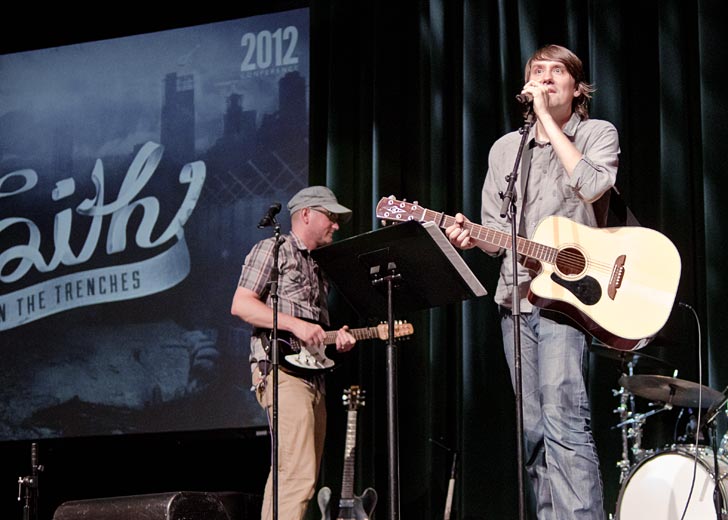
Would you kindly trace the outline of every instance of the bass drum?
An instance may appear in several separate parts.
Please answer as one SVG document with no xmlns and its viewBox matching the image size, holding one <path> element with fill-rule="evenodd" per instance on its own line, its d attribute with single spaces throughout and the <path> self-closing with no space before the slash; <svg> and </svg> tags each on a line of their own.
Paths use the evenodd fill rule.
<svg viewBox="0 0 728 520">
<path fill-rule="evenodd" d="M 640 462 L 632 471 L 621 489 L 617 505 L 616 520 L 643 520 L 652 518 L 663 520 L 680 520 L 690 493 L 694 467 L 695 471 L 695 480 L 690 501 L 684 520 L 706 520 L 716 517 L 713 495 L 715 487 L 713 477 L 713 451 L 709 448 L 698 446 L 697 466 L 695 465 L 694 446 L 684 446 L 678 445 L 666 449 Z M 718 459 L 720 475 L 719 487 L 725 505 L 728 467 L 728 462 L 723 456 Z"/>
</svg>

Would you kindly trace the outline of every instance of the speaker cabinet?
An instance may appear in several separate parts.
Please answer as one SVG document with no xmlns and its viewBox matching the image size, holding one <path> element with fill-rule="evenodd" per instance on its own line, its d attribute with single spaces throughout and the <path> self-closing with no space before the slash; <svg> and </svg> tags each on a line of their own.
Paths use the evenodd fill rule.
<svg viewBox="0 0 728 520">
<path fill-rule="evenodd" d="M 72 501 L 61 504 L 54 513 L 53 520 L 213 520 L 232 520 L 221 500 L 214 493 L 194 492 L 172 492 L 167 493 L 144 495 L 139 495 Z"/>
</svg>

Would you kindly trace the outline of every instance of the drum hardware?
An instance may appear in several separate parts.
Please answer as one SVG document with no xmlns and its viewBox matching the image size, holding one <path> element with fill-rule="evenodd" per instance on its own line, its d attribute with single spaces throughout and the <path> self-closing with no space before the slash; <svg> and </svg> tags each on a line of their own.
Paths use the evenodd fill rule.
<svg viewBox="0 0 728 520">
<path fill-rule="evenodd" d="M 643 452 L 623 481 L 617 505 L 616 516 L 619 520 L 641 520 L 645 518 L 683 518 L 687 520 L 707 520 L 711 518 L 725 519 L 726 487 L 728 480 L 728 461 L 717 445 L 716 425 L 715 419 L 727 402 L 728 388 L 722 393 L 692 382 L 661 376 L 623 376 L 619 381 L 627 391 L 641 397 L 664 403 L 663 407 L 644 414 L 634 414 L 622 423 L 634 424 L 636 430 L 640 430 L 647 417 L 676 406 L 682 407 L 709 408 L 699 426 L 709 428 L 712 447 L 697 445 L 698 430 L 696 423 L 695 444 L 674 444 L 654 453 L 646 453 L 637 444 L 633 447 Z M 728 447 L 728 432 L 721 442 L 724 452 Z"/>
<path fill-rule="evenodd" d="M 722 457 L 728 456 L 728 431 L 726 431 L 720 443 L 718 451 L 718 455 Z M 728 416 L 728 406 L 723 412 Z"/>
<path fill-rule="evenodd" d="M 664 402 L 678 407 L 711 408 L 717 405 L 725 397 L 722 393 L 700 384 L 672 377 L 657 375 L 634 375 L 630 376 L 622 376 L 619 381 L 620 385 L 636 395 L 654 401 Z"/>
<path fill-rule="evenodd" d="M 624 374 L 619 378 L 620 390 L 612 392 L 620 397 L 620 406 L 614 411 L 620 415 L 620 423 L 613 428 L 622 428 L 622 459 L 616 463 L 620 473 L 621 490 L 617 505 L 616 518 L 622 520 L 671 517 L 676 511 L 683 512 L 685 520 L 693 519 L 726 518 L 726 480 L 728 476 L 728 431 L 718 445 L 716 419 L 728 402 L 728 388 L 721 393 L 700 384 L 678 379 L 676 371 L 673 377 L 657 375 L 634 375 L 630 359 L 629 374 Z M 652 450 L 643 450 L 641 446 L 643 425 L 648 417 L 670 409 L 674 407 L 706 409 L 704 421 L 687 422 L 685 440 L 694 432 L 695 444 L 688 445 L 675 444 L 656 453 Z M 662 402 L 662 407 L 645 413 L 636 413 L 632 400 L 635 395 L 652 401 L 650 407 Z M 711 448 L 698 445 L 703 426 L 710 429 Z M 630 461 L 629 440 L 633 440 L 631 451 L 634 463 Z M 700 474 L 693 473 L 700 467 Z"/>
<path fill-rule="evenodd" d="M 726 387 L 722 393 L 718 394 L 720 396 L 718 400 L 712 405 L 706 414 L 705 423 L 710 424 L 714 422 L 717 418 L 721 411 L 728 403 L 728 387 Z"/>
<path fill-rule="evenodd" d="M 629 375 L 632 375 L 633 368 L 663 370 L 671 368 L 673 364 L 652 355 L 647 354 L 641 351 L 622 351 L 609 347 L 595 340 L 590 345 L 590 351 L 595 354 L 603 358 L 619 362 L 619 370 L 623 371 L 625 367 L 628 367 Z"/>
<path fill-rule="evenodd" d="M 628 474 L 631 467 L 631 462 L 629 456 L 629 441 L 631 429 L 626 426 L 625 421 L 630 418 L 631 412 L 627 406 L 631 396 L 622 386 L 619 390 L 613 390 L 613 395 L 620 395 L 620 403 L 617 409 L 612 411 L 619 414 L 621 421 L 622 456 L 616 465 L 620 471 L 619 484 L 621 484 Z"/>
<path fill-rule="evenodd" d="M 642 428 L 647 418 L 662 412 L 671 410 L 672 406 L 668 404 L 664 404 L 661 408 L 652 410 L 646 413 L 638 413 L 634 414 L 628 419 L 616 425 L 614 428 L 622 428 L 628 425 L 634 425 L 629 431 L 628 437 L 634 439 L 631 451 L 634 457 L 636 462 L 638 462 L 647 455 L 652 453 L 648 450 L 644 450 L 641 448 L 642 436 Z"/>
<path fill-rule="evenodd" d="M 620 395 L 620 406 L 613 411 L 619 414 L 620 422 L 613 429 L 620 428 L 622 440 L 622 457 L 616 464 L 620 471 L 619 483 L 622 484 L 627 477 L 633 465 L 632 459 L 636 463 L 653 453 L 653 450 L 646 450 L 642 449 L 643 426 L 647 418 L 658 413 L 673 408 L 669 403 L 660 408 L 646 413 L 636 413 L 634 395 L 623 386 L 618 390 L 612 390 L 614 396 Z M 631 359 L 627 364 L 628 374 L 623 375 L 623 378 L 630 378 L 633 374 L 634 363 Z M 633 443 L 630 449 L 630 439 Z M 655 406 L 651 402 L 649 406 Z"/>
<path fill-rule="evenodd" d="M 715 480 L 713 449 L 701 446 L 697 451 L 695 445 L 685 446 L 673 445 L 647 457 L 635 465 L 620 491 L 615 515 L 618 520 L 678 519 L 685 509 L 684 520 L 709 520 L 716 517 L 714 502 L 714 494 L 725 499 L 728 469 L 728 461 L 723 458 L 718 458 L 719 472 Z M 694 469 L 695 481 L 693 486 Z"/>
<path fill-rule="evenodd" d="M 722 410 L 728 402 L 728 387 L 719 395 L 722 397 L 714 402 L 706 413 L 705 425 L 709 428 L 713 454 L 713 478 L 714 482 L 713 503 L 717 520 L 724 519 L 726 498 L 720 490 L 720 483 L 725 478 L 728 472 L 721 473 L 718 456 L 720 447 L 719 449 L 717 438 L 717 424 L 716 420 Z M 725 442 L 726 436 L 725 434 L 720 446 Z"/>
<path fill-rule="evenodd" d="M 621 428 L 622 454 L 621 458 L 616 465 L 620 471 L 619 484 L 623 482 L 631 468 L 629 440 L 636 437 L 641 444 L 641 424 L 636 428 L 629 428 L 627 421 L 633 416 L 635 409 L 634 396 L 630 393 L 622 386 L 617 390 L 612 390 L 613 396 L 619 396 L 620 400 L 620 404 L 613 412 L 618 414 L 620 419 L 620 424 L 613 428 Z M 629 353 L 624 352 L 614 353 L 612 349 L 602 347 L 595 351 L 600 355 L 620 360 L 624 367 L 624 361 L 627 360 L 626 365 L 629 376 L 633 375 L 634 365 L 633 358 L 627 358 L 622 356 Z"/>
</svg>

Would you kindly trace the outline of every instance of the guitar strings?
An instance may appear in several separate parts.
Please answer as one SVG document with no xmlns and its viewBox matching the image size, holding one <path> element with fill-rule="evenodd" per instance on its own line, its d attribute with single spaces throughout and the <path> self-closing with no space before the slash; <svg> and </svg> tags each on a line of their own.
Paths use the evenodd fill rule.
<svg viewBox="0 0 728 520">
<path fill-rule="evenodd" d="M 609 273 L 613 272 L 613 264 L 601 261 L 588 257 L 580 252 L 578 253 L 564 249 L 560 250 L 551 246 L 541 244 L 519 237 L 518 242 L 532 250 L 530 255 L 526 253 L 517 245 L 519 253 L 526 255 L 562 268 L 582 272 L 588 267 L 596 272 Z M 466 222 L 463 227 L 469 230 L 475 240 L 501 246 L 508 250 L 513 249 L 510 240 L 510 234 L 496 230 L 483 227 L 471 222 Z M 455 223 L 455 217 L 448 215 L 443 212 L 438 212 L 421 207 L 422 217 L 418 219 L 411 213 L 419 207 L 415 205 L 409 205 L 408 213 L 411 219 L 436 222 L 440 228 L 445 228 Z M 488 238 L 489 234 L 494 238 Z M 481 238 L 484 234 L 486 238 Z"/>
<path fill-rule="evenodd" d="M 612 272 L 613 266 L 609 264 L 589 257 L 585 255 L 566 250 L 559 250 L 551 246 L 536 243 L 519 236 L 518 243 L 534 245 L 537 250 L 543 249 L 540 255 L 533 254 L 537 258 L 546 261 L 543 256 L 547 256 L 554 259 L 547 261 L 554 265 L 572 269 L 580 272 L 587 266 L 601 272 L 606 273 Z M 511 235 L 497 230 L 482 227 L 472 223 L 465 223 L 464 227 L 470 231 L 474 239 L 496 245 L 501 245 L 507 249 L 512 249 L 510 242 Z M 425 209 L 425 216 L 429 212 L 440 215 L 441 227 L 447 227 L 455 223 L 455 218 L 451 216 Z M 498 240 L 494 239 L 489 240 L 480 238 L 483 234 L 498 237 Z M 432 221 L 439 220 L 433 216 Z M 480 229 L 486 230 L 482 233 Z"/>
</svg>

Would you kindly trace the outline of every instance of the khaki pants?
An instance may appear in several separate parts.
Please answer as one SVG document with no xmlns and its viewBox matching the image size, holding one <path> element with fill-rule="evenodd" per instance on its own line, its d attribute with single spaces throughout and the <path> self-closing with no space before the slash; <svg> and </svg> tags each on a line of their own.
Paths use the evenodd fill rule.
<svg viewBox="0 0 728 520">
<path fill-rule="evenodd" d="M 288 374 L 279 369 L 278 403 L 278 520 L 299 520 L 304 517 L 308 504 L 314 494 L 323 450 L 326 428 L 326 410 L 325 397 L 320 386 Z M 269 373 L 264 384 L 258 386 L 256 394 L 259 403 L 267 412 L 269 420 L 272 422 L 273 376 Z M 269 520 L 273 517 L 272 474 L 271 470 L 266 484 L 261 515 L 262 520 Z M 253 373 L 254 383 L 261 379 L 257 369 Z"/>
</svg>

